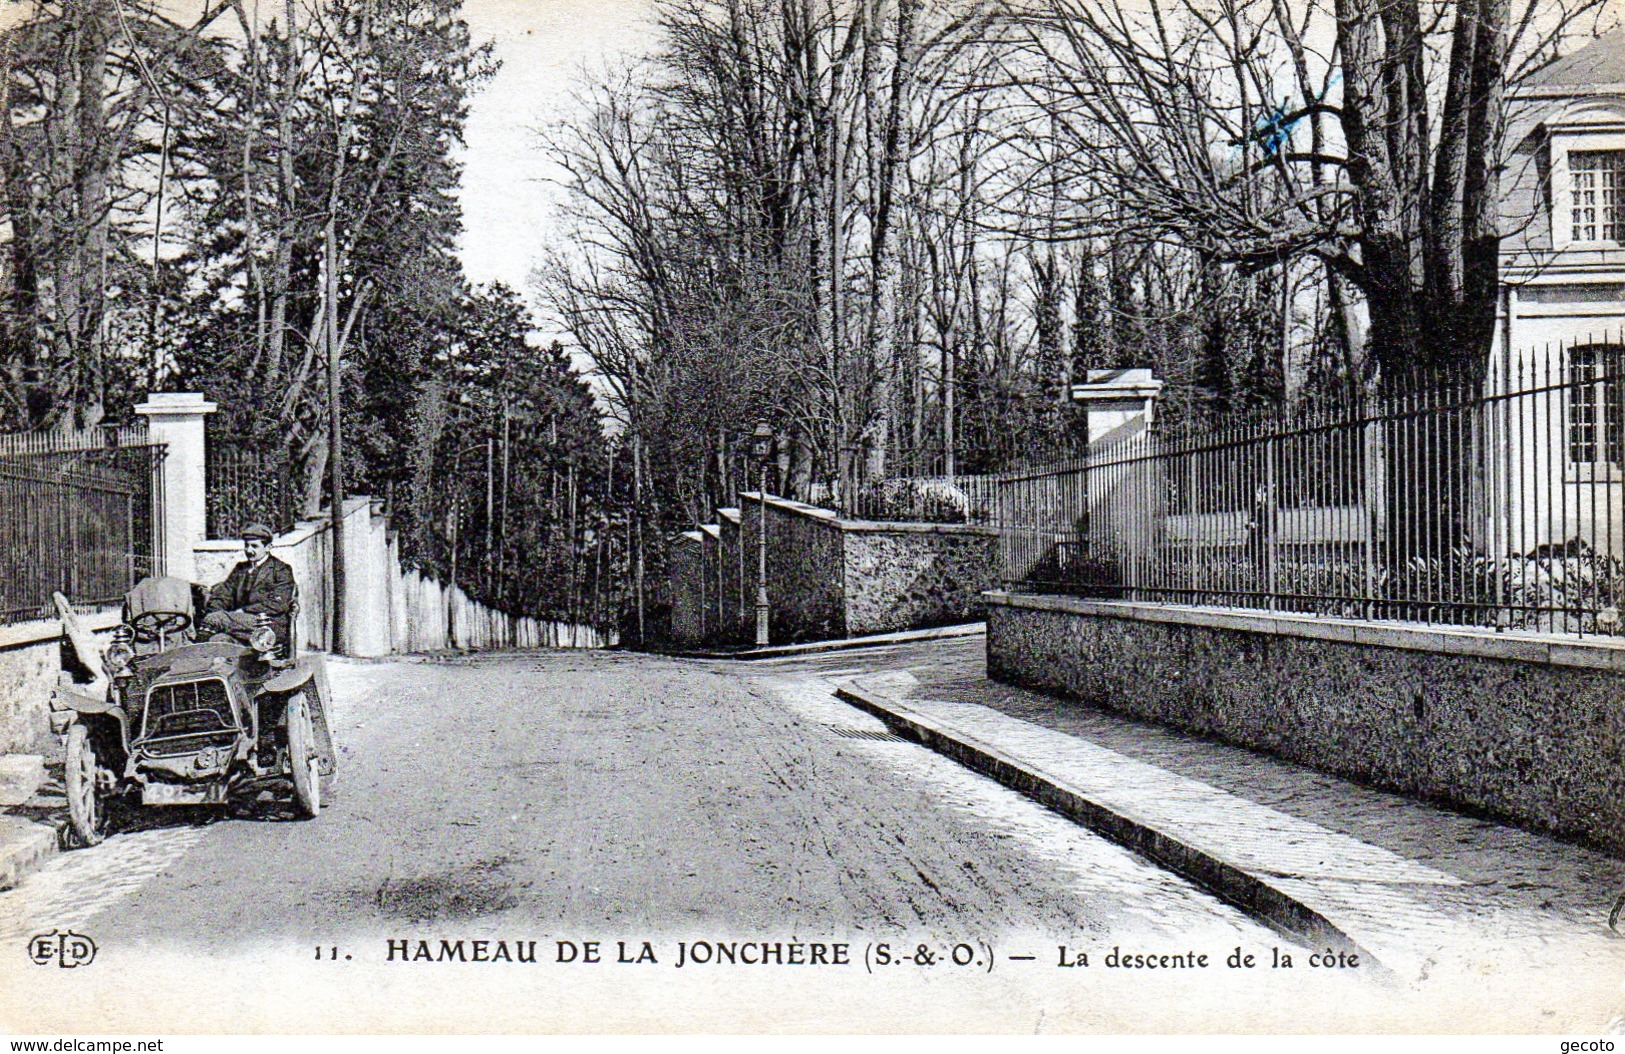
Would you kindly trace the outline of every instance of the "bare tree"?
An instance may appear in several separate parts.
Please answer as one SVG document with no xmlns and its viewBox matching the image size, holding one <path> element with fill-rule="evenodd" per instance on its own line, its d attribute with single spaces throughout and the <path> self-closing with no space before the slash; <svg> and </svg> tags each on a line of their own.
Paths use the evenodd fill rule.
<svg viewBox="0 0 1625 1054">
<path fill-rule="evenodd" d="M 1259 270 L 1308 253 L 1360 294 L 1369 312 L 1368 357 L 1389 374 L 1429 365 L 1480 378 L 1486 365 L 1497 295 L 1503 112 L 1506 87 L 1601 10 L 1602 1 L 1462 0 L 1430 5 L 1417 0 L 1310 0 L 1153 0 L 1133 5 L 1086 0 L 1046 0 L 1012 12 L 1011 39 L 1019 45 L 1012 75 L 1065 129 L 1081 184 L 1108 190 L 1148 238 L 1169 238 L 1212 260 Z"/>
<path fill-rule="evenodd" d="M 6 190 L 3 203 L 12 309 L 7 328 L 8 416 L 23 426 L 85 427 L 97 423 L 105 412 L 111 372 L 129 367 L 114 339 L 119 323 L 113 307 L 136 300 L 132 288 L 152 284 L 137 255 L 141 238 L 157 243 L 160 234 L 141 223 L 164 179 L 174 107 L 192 107 L 197 81 L 206 81 L 220 65 L 205 32 L 227 8 L 209 3 L 191 23 L 180 23 L 145 5 L 108 0 L 63 0 L 32 4 L 24 17 L 0 34 L 5 112 L 0 124 L 0 166 Z M 148 154 L 162 158 L 154 181 L 145 178 L 141 161 Z"/>
</svg>

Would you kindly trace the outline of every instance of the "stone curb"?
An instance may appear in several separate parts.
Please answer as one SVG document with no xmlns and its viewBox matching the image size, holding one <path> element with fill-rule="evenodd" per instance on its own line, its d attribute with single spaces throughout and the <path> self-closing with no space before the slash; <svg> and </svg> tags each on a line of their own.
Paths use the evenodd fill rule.
<svg viewBox="0 0 1625 1054">
<path fill-rule="evenodd" d="M 676 651 L 667 653 L 674 657 L 687 658 L 751 660 L 793 656 L 797 655 L 949 638 L 983 636 L 986 632 L 986 622 L 979 622 L 952 626 L 798 644 L 753 648 L 737 651 L 709 650 Z"/>
<path fill-rule="evenodd" d="M 16 888 L 30 874 L 36 871 L 60 850 L 58 831 L 49 826 L 14 816 L 0 816 L 0 891 Z"/>
<path fill-rule="evenodd" d="M 1309 944 L 1325 943 L 1341 950 L 1356 952 L 1391 976 L 1388 967 L 1326 916 L 1272 882 L 1268 873 L 1244 868 L 1193 845 L 1128 812 L 1105 805 L 1062 780 L 965 733 L 945 728 L 892 696 L 855 678 L 838 686 L 835 696 L 882 720 L 893 731 L 1029 797 L 1114 842 L 1199 885 L 1263 923 Z"/>
<path fill-rule="evenodd" d="M 0 754 L 0 808 L 16 807 L 27 803 L 46 780 L 45 757 L 38 754 Z"/>
</svg>

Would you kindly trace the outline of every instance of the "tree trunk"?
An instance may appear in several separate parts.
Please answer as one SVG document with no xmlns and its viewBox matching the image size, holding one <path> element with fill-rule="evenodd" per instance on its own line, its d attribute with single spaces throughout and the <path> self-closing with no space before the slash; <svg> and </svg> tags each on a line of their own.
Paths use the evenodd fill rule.
<svg viewBox="0 0 1625 1054">
<path fill-rule="evenodd" d="M 295 0 L 286 0 L 284 15 L 286 21 L 282 76 L 279 91 L 277 122 L 278 150 L 277 189 L 278 213 L 270 281 L 270 316 L 265 374 L 267 382 L 273 386 L 281 385 L 288 327 L 297 198 L 293 120 L 292 112 L 297 95 L 300 56 Z"/>
<path fill-rule="evenodd" d="M 74 406 L 83 414 L 76 426 L 89 427 L 100 421 L 105 398 L 105 319 L 107 286 L 108 225 L 111 207 L 109 184 L 113 160 L 108 149 L 105 105 L 108 43 L 112 13 L 104 0 L 87 0 L 82 26 L 79 117 L 78 226 L 84 233 L 74 271 L 76 308 L 71 317 L 72 349 L 81 378 L 73 397 Z"/>
<path fill-rule="evenodd" d="M 878 155 L 874 190 L 877 200 L 871 224 L 871 287 L 868 342 L 874 374 L 868 432 L 870 447 L 867 474 L 871 480 L 886 477 L 895 396 L 897 308 L 899 261 L 892 232 L 899 181 L 911 150 L 911 134 L 907 126 L 915 57 L 914 35 L 917 0 L 898 0 L 890 87 L 877 141 L 871 137 L 871 157 Z M 866 62 L 871 48 L 878 51 L 885 0 L 874 0 L 867 23 L 870 43 L 866 44 Z M 872 85 L 866 85 L 866 96 L 873 102 Z"/>
<path fill-rule="evenodd" d="M 331 448 L 326 432 L 326 428 L 322 427 L 310 437 L 307 448 L 294 464 L 303 469 L 305 483 L 303 492 L 302 517 L 314 518 L 320 515 L 323 503 L 323 491 L 327 483 L 326 474 Z"/>
<path fill-rule="evenodd" d="M 1392 581 L 1448 605 L 1457 553 L 1469 545 L 1472 519 L 1470 495 L 1475 444 L 1467 412 L 1454 407 L 1472 402 L 1486 371 L 1496 312 L 1499 278 L 1498 196 L 1508 0 L 1458 0 L 1435 164 L 1429 184 L 1427 103 L 1421 77 L 1419 17 L 1415 0 L 1374 6 L 1373 0 L 1338 0 L 1339 38 L 1345 77 L 1343 120 L 1361 221 L 1360 281 L 1370 312 L 1368 351 L 1388 392 L 1408 413 L 1385 428 L 1385 503 L 1388 513 L 1383 544 Z M 1460 609 L 1442 607 L 1421 614 L 1435 618 Z"/>
<path fill-rule="evenodd" d="M 1457 331 L 1460 342 L 1455 362 L 1449 364 L 1475 384 L 1486 376 L 1500 291 L 1499 256 L 1500 163 L 1503 140 L 1503 121 L 1510 10 L 1510 0 L 1478 0 L 1477 39 L 1474 55 L 1466 173 L 1463 184 L 1462 291 L 1462 319 Z"/>
<path fill-rule="evenodd" d="M 436 455 L 445 424 L 446 410 L 444 382 L 435 377 L 428 382 L 418 396 L 416 410 L 413 416 L 414 435 L 412 466 L 413 478 L 411 501 L 415 553 L 424 554 L 432 553 L 434 477 Z"/>
<path fill-rule="evenodd" d="M 342 412 L 341 357 L 337 303 L 338 290 L 336 233 L 337 181 L 336 179 L 324 242 L 325 267 L 324 296 L 327 306 L 325 313 L 328 438 L 328 466 L 330 514 L 333 548 L 330 562 L 332 589 L 330 649 L 336 654 L 344 654 L 348 642 L 343 631 L 345 614 L 346 565 L 347 561 L 344 537 L 345 469 Z M 348 147 L 341 135 L 341 151 Z"/>
</svg>

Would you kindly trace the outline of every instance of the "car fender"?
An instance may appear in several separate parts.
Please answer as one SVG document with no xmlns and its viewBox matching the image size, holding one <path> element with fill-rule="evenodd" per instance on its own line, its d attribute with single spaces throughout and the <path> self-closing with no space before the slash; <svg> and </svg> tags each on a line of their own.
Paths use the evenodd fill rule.
<svg viewBox="0 0 1625 1054">
<path fill-rule="evenodd" d="M 262 691 L 280 694 L 291 692 L 307 684 L 316 674 L 316 664 L 307 659 L 298 659 L 290 668 L 281 671 L 262 682 Z"/>
<path fill-rule="evenodd" d="M 76 715 L 99 715 L 113 720 L 119 727 L 121 743 L 128 745 L 128 716 L 122 707 L 109 699 L 100 699 L 82 694 L 64 686 L 58 686 L 53 691 L 51 702 L 51 726 L 54 733 L 61 734 L 73 723 Z"/>
<path fill-rule="evenodd" d="M 294 665 L 263 682 L 262 691 L 277 694 L 286 694 L 302 688 L 306 690 L 307 702 L 310 709 L 323 783 L 323 796 L 330 795 L 334 787 L 336 774 L 336 751 L 333 743 L 329 715 L 331 696 L 323 656 L 318 653 L 296 659 Z"/>
</svg>

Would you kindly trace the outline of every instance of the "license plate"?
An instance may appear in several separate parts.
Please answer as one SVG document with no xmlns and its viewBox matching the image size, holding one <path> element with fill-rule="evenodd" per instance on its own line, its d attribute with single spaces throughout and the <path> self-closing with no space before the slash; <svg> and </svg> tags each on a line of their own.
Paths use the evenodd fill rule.
<svg viewBox="0 0 1625 1054">
<path fill-rule="evenodd" d="M 178 805 L 223 804 L 226 799 L 226 787 L 222 784 L 216 783 L 197 785 L 185 785 L 156 782 L 149 782 L 142 787 L 142 804 L 147 805 Z"/>
</svg>

